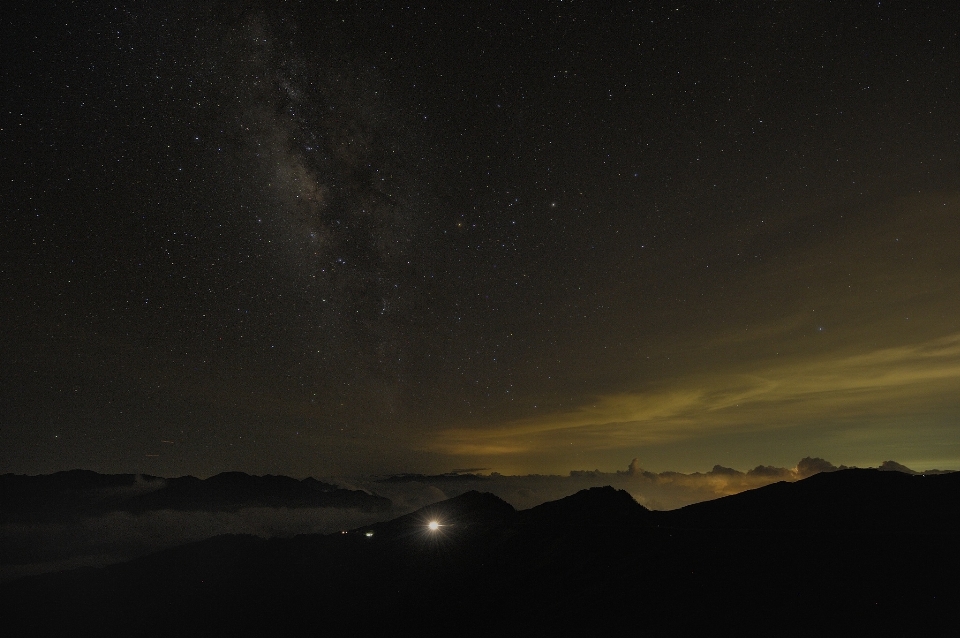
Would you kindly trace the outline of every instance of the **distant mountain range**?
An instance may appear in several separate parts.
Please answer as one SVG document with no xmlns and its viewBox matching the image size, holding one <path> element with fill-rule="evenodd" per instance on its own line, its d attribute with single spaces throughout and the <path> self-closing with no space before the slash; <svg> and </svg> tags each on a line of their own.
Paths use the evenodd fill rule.
<svg viewBox="0 0 960 638">
<path fill-rule="evenodd" d="M 594 488 L 520 512 L 494 495 L 472 491 L 396 519 L 339 533 L 267 540 L 251 536 L 223 536 L 162 551 L 124 564 L 19 579 L 0 588 L 7 609 L 3 625 L 22 635 L 95 632 L 99 635 L 397 635 L 515 636 L 688 635 L 704 632 L 746 635 L 921 634 L 960 628 L 960 473 L 927 476 L 855 469 L 821 474 L 793 483 L 781 483 L 672 511 L 649 511 L 620 489 Z"/>
<path fill-rule="evenodd" d="M 0 475 L 0 522 L 42 519 L 61 519 L 72 514 L 90 515 L 114 511 L 137 513 L 161 510 L 188 511 L 235 511 L 242 508 L 259 507 L 315 508 L 320 507 L 351 508 L 372 512 L 382 512 L 390 508 L 391 500 L 359 490 L 349 490 L 311 478 L 299 480 L 283 476 L 253 476 L 239 472 L 225 472 L 203 480 L 190 476 L 169 479 L 133 474 L 106 475 L 84 470 L 73 470 L 49 475 L 30 476 L 11 474 Z"/>
</svg>

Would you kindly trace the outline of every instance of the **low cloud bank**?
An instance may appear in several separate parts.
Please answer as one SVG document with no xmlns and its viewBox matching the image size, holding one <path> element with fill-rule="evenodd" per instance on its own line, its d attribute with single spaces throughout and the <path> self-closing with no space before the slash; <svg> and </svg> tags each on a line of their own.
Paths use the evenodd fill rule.
<svg viewBox="0 0 960 638">
<path fill-rule="evenodd" d="M 508 476 L 495 473 L 487 475 L 454 472 L 433 476 L 412 474 L 398 475 L 374 481 L 357 482 L 353 487 L 367 490 L 390 498 L 394 504 L 394 511 L 414 509 L 473 490 L 493 493 L 520 509 L 527 509 L 547 501 L 556 500 L 587 488 L 608 485 L 627 491 L 639 502 L 650 509 L 668 510 L 749 490 L 780 481 L 796 481 L 818 473 L 847 469 L 844 465 L 837 466 L 821 458 L 805 457 L 793 469 L 761 465 L 745 472 L 717 465 L 709 471 L 686 474 L 670 471 L 657 473 L 644 470 L 635 458 L 624 471 L 613 472 L 589 471 L 572 471 L 568 476 L 554 475 L 534 475 Z M 887 461 L 878 469 L 918 473 L 894 461 Z M 930 470 L 925 473 L 936 473 L 940 470 Z"/>
</svg>

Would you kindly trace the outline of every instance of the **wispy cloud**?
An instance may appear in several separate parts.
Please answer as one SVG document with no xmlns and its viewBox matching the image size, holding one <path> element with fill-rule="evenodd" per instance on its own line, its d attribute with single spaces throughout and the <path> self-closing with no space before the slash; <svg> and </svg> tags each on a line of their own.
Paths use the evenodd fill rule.
<svg viewBox="0 0 960 638">
<path fill-rule="evenodd" d="M 853 354 L 825 354 L 807 359 L 795 358 L 737 374 L 713 373 L 685 379 L 666 389 L 601 396 L 570 411 L 530 417 L 488 427 L 454 428 L 442 431 L 430 446 L 441 453 L 474 457 L 504 455 L 576 445 L 583 449 L 606 449 L 669 442 L 724 430 L 790 426 L 820 418 L 864 420 L 882 415 L 906 414 L 915 409 L 958 402 L 960 395 L 960 333 L 915 344 L 884 348 Z"/>
</svg>

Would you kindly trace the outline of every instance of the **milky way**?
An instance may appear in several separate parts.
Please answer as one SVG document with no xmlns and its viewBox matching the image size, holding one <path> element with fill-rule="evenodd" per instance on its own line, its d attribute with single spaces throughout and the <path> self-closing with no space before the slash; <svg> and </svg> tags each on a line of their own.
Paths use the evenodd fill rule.
<svg viewBox="0 0 960 638">
<path fill-rule="evenodd" d="M 239 17 L 220 50 L 228 81 L 225 91 L 236 91 L 236 122 L 242 142 L 242 157 L 261 168 L 256 176 L 262 194 L 251 207 L 266 236 L 280 245 L 279 268 L 289 268 L 296 312 L 308 324 L 301 327 L 304 352 L 315 349 L 324 364 L 335 366 L 340 373 L 365 366 L 387 378 L 398 376 L 406 352 L 401 337 L 428 275 L 428 234 L 435 204 L 429 197 L 430 185 L 419 166 L 419 143 L 400 109 L 386 101 L 375 65 L 344 56 L 335 35 L 325 29 L 297 30 L 284 18 L 257 13 Z"/>
<path fill-rule="evenodd" d="M 519 473 L 621 468 L 633 458 L 654 471 L 790 464 L 809 455 L 866 467 L 893 458 L 912 467 L 960 467 L 958 216 L 960 212 L 960 10 L 953 4 L 844 3 L 811 10 L 805 5 L 633 5 L 607 9 L 577 5 L 446 7 L 260 1 L 162 6 L 97 2 L 18 10 L 2 65 L 5 235 L 0 263 L 2 468 L 32 472 L 79 467 L 107 472 L 208 475 L 225 470 L 313 475 L 447 470 L 465 466 Z"/>
</svg>

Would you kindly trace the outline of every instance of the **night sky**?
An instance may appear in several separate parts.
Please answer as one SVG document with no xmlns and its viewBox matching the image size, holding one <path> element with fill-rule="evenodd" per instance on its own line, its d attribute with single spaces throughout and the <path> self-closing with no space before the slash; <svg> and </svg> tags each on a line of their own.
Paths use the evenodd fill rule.
<svg viewBox="0 0 960 638">
<path fill-rule="evenodd" d="M 303 477 L 479 469 L 515 474 L 624 469 L 633 457 L 650 470 L 694 471 L 712 466 L 794 465 L 804 455 L 862 467 L 893 459 L 916 468 L 960 469 L 960 5 L 954 2 L 549 3 L 406 6 L 380 2 L 196 2 L 24 3 L 3 18 L 0 274 L 0 471 L 36 474 L 74 468 L 171 476 L 236 470 Z"/>
</svg>

